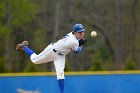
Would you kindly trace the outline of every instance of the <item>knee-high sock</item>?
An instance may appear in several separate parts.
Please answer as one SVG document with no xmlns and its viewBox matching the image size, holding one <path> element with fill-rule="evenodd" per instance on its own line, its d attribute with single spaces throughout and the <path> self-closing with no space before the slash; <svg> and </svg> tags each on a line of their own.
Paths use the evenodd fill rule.
<svg viewBox="0 0 140 93">
<path fill-rule="evenodd" d="M 26 46 L 23 46 L 22 48 L 25 53 L 29 56 L 31 56 L 34 52 L 35 54 L 35 52 Z"/>
<path fill-rule="evenodd" d="M 60 93 L 64 93 L 64 79 L 60 79 L 59 78 L 58 83 L 60 89 Z"/>
</svg>

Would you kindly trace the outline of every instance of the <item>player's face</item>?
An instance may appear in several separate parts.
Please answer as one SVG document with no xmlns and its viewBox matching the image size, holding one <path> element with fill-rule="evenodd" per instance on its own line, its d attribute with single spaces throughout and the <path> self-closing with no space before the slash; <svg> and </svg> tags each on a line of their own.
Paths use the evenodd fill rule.
<svg viewBox="0 0 140 93">
<path fill-rule="evenodd" d="M 76 32 L 75 34 L 77 38 L 82 39 L 84 36 L 84 31 L 82 32 Z"/>
</svg>

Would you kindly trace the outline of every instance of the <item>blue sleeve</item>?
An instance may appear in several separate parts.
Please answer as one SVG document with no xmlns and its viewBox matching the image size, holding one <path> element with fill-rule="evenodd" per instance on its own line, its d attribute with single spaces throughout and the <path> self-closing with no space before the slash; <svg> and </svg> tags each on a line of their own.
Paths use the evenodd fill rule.
<svg viewBox="0 0 140 93">
<path fill-rule="evenodd" d="M 82 46 L 78 47 L 75 51 L 75 53 L 80 53 L 82 49 Z"/>
</svg>

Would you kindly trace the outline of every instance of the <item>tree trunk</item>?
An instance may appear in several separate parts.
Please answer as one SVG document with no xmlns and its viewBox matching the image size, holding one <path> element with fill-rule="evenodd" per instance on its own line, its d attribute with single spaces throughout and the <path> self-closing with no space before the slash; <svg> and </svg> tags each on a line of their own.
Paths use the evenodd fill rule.
<svg viewBox="0 0 140 93">
<path fill-rule="evenodd" d="M 60 18 L 60 6 L 61 0 L 56 0 L 56 6 L 55 11 L 55 15 L 54 19 L 55 17 L 54 22 L 54 29 L 53 40 L 55 41 L 57 39 L 59 32 Z"/>
<path fill-rule="evenodd" d="M 117 70 L 119 68 L 120 70 L 121 66 L 121 65 L 123 61 L 123 56 L 122 41 L 122 12 L 123 14 L 122 10 L 123 12 L 122 8 L 123 10 L 122 5 L 122 0 L 116 0 L 116 18 L 117 16 L 116 21 L 116 25 L 115 38 L 115 42 L 114 46 L 115 52 L 115 61 L 117 66 Z"/>
<path fill-rule="evenodd" d="M 11 66 L 12 62 L 11 57 L 11 50 L 12 52 L 11 45 L 11 41 L 10 43 L 11 37 L 10 39 L 11 33 L 11 19 L 10 8 L 10 4 L 8 3 L 6 3 L 6 6 L 7 12 L 5 16 L 5 23 L 4 23 L 7 27 L 9 30 L 6 35 L 5 40 L 5 55 L 4 53 L 5 58 L 5 62 L 4 63 L 7 68 L 6 68 L 9 72 L 11 70 Z"/>
<path fill-rule="evenodd" d="M 130 25 L 132 26 L 129 26 L 130 28 L 129 32 L 130 30 L 129 35 L 129 37 L 127 37 L 131 40 L 129 40 L 130 44 L 129 43 L 130 47 L 129 45 L 130 49 L 130 54 L 131 52 L 130 56 L 131 56 L 133 61 L 135 61 L 136 58 L 134 57 L 136 57 L 135 52 L 135 44 L 134 44 L 137 28 L 136 30 L 137 26 L 136 21 L 136 15 L 135 17 L 136 11 L 137 1 L 139 0 L 133 0 L 132 3 L 131 11 L 129 12 L 131 12 L 130 15 Z"/>
</svg>

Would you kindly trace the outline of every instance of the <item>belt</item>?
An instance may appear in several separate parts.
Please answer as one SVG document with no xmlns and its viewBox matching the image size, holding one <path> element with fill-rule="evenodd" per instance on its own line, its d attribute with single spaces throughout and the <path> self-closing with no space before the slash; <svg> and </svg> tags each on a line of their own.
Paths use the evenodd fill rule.
<svg viewBox="0 0 140 93">
<path fill-rule="evenodd" d="M 52 50 L 56 53 L 58 53 L 58 55 L 63 55 L 63 54 L 56 52 L 58 51 L 54 49 Z"/>
</svg>

